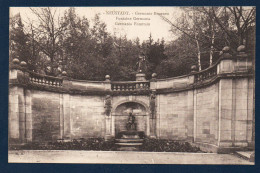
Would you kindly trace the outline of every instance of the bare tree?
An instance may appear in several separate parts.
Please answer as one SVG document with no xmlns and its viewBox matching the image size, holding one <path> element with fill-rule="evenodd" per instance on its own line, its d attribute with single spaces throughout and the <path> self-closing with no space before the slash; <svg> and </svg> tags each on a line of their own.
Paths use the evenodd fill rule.
<svg viewBox="0 0 260 173">
<path fill-rule="evenodd" d="M 248 43 L 248 33 L 253 26 L 255 26 L 255 7 L 186 7 L 181 9 L 183 9 L 183 13 L 181 17 L 176 22 L 172 22 L 164 16 L 160 16 L 163 20 L 169 23 L 172 27 L 172 32 L 176 33 L 180 32 L 180 33 L 185 35 L 192 39 L 197 48 L 196 52 L 198 61 L 199 70 L 201 70 L 201 54 L 209 52 L 209 65 L 211 66 L 213 63 L 213 55 L 216 50 L 222 50 L 222 45 L 215 44 L 216 40 L 223 39 L 223 35 L 224 33 L 225 45 L 235 48 L 239 45 Z M 209 47 L 206 45 L 210 45 Z"/>
<path fill-rule="evenodd" d="M 44 8 L 30 8 L 33 14 L 37 17 L 37 21 L 33 23 L 33 21 L 30 25 L 31 34 L 28 35 L 30 35 L 33 42 L 35 44 L 40 48 L 40 51 L 44 53 L 50 60 L 50 65 L 51 69 L 50 70 L 52 74 L 54 73 L 55 59 L 58 55 L 61 49 L 60 44 L 60 40 L 66 28 L 65 24 L 63 23 L 59 15 L 60 14 L 56 14 L 57 10 L 57 8 L 53 8 L 48 7 Z"/>
<path fill-rule="evenodd" d="M 239 6 L 241 7 L 223 7 L 221 8 L 225 10 L 225 13 L 222 13 L 222 15 L 217 15 L 216 9 L 212 8 L 213 13 L 212 13 L 216 22 L 226 34 L 231 41 L 238 44 L 238 45 L 245 44 L 246 44 L 246 39 L 245 41 L 246 34 L 250 27 L 255 26 L 255 22 L 256 8 L 254 7 L 245 7 Z M 228 21 L 224 21 L 220 19 L 224 16 L 223 15 L 228 15 Z M 225 22 L 228 22 L 230 26 L 226 28 Z"/>
<path fill-rule="evenodd" d="M 203 37 L 211 40 L 210 55 L 210 65 L 212 65 L 213 54 L 214 48 L 215 33 L 214 20 L 213 22 L 211 17 L 211 19 L 205 19 L 205 15 L 203 11 L 207 9 L 200 9 L 204 7 L 194 7 L 190 8 L 186 8 L 182 17 L 178 19 L 180 20 L 175 24 L 162 15 L 161 17 L 162 19 L 167 22 L 172 26 L 172 32 L 180 32 L 185 35 L 192 39 L 197 48 L 196 54 L 198 63 L 199 70 L 201 70 L 201 54 L 205 52 L 201 52 L 201 44 L 208 45 L 209 45 L 208 41 L 204 39 L 203 38 Z M 212 35 L 207 35 L 209 34 L 203 30 L 207 30 L 202 27 L 202 22 L 206 20 L 211 20 L 211 22 L 208 22 L 210 25 Z"/>
</svg>

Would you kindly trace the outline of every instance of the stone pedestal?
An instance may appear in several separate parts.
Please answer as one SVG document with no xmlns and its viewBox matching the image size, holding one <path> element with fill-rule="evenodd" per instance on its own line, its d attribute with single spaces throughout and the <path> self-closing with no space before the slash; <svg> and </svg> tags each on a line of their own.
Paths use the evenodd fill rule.
<svg viewBox="0 0 260 173">
<path fill-rule="evenodd" d="M 156 139 L 156 119 L 152 118 L 150 120 L 150 138 Z"/>
<path fill-rule="evenodd" d="M 111 139 L 112 138 L 111 129 L 111 116 L 106 116 L 105 121 L 106 124 L 104 125 L 106 125 L 105 132 L 106 130 L 105 135 L 105 139 L 106 141 Z"/>
<path fill-rule="evenodd" d="M 142 131 L 129 130 L 127 131 L 122 131 L 118 133 L 115 140 L 116 142 L 117 150 L 122 151 L 136 151 L 140 150 L 140 148 L 143 144 L 144 139 L 145 137 L 145 133 Z"/>
<path fill-rule="evenodd" d="M 136 81 L 146 81 L 145 76 L 145 74 L 143 73 L 137 73 L 136 76 Z"/>
</svg>

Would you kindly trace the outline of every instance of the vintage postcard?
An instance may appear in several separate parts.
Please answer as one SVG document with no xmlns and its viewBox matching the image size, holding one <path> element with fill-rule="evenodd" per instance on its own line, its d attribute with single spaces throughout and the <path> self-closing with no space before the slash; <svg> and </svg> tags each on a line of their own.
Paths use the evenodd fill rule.
<svg viewBox="0 0 260 173">
<path fill-rule="evenodd" d="M 145 164 L 183 164 L 254 165 L 255 151 L 255 72 L 256 6 L 188 6 L 182 7 L 174 6 L 150 7 L 10 7 L 9 26 L 9 72 L 8 163 L 60 163 Z"/>
</svg>

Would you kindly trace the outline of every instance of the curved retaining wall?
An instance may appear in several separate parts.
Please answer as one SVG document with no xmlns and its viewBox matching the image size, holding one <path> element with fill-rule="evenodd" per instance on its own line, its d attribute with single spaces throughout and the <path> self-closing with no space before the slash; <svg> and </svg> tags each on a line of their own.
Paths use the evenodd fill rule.
<svg viewBox="0 0 260 173">
<path fill-rule="evenodd" d="M 127 120 L 127 116 L 117 115 L 116 108 L 129 102 L 140 104 L 146 109 L 146 113 L 138 114 L 140 127 L 148 137 L 191 141 L 212 151 L 218 151 L 224 148 L 246 147 L 254 144 L 254 81 L 251 57 L 241 51 L 233 58 L 228 52 L 224 52 L 217 63 L 211 67 L 200 72 L 193 72 L 189 75 L 165 79 L 152 79 L 148 81 L 138 81 L 120 82 L 112 81 L 108 78 L 104 81 L 82 81 L 70 79 L 66 77 L 55 77 L 42 75 L 27 71 L 25 67 L 11 63 L 9 77 L 9 143 L 16 142 L 22 143 L 31 142 L 45 142 L 60 139 L 73 139 L 93 137 L 104 137 L 108 139 L 116 136 L 119 127 L 123 127 L 122 123 Z"/>
</svg>

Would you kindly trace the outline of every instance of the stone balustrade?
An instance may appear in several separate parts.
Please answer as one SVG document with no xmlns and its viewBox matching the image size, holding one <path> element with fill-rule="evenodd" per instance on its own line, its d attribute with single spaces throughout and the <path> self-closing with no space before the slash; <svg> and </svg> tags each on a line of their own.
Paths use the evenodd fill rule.
<svg viewBox="0 0 260 173">
<path fill-rule="evenodd" d="M 63 80 L 62 78 L 59 78 L 51 76 L 43 75 L 31 72 L 29 72 L 29 78 L 31 83 L 34 83 L 42 85 L 47 85 L 51 86 L 60 87 L 62 86 Z"/>
<path fill-rule="evenodd" d="M 19 64 L 19 60 L 17 59 L 14 60 L 10 67 L 10 79 L 14 81 L 13 79 L 17 79 L 18 83 L 23 83 L 24 78 L 28 78 L 29 83 L 34 84 L 34 86 L 44 86 L 44 89 L 48 89 L 48 86 L 60 88 L 66 90 L 72 90 L 77 92 L 75 93 L 84 93 L 89 91 L 93 92 L 98 91 L 103 91 L 104 94 L 108 92 L 122 93 L 131 93 L 136 91 L 140 92 L 147 91 L 154 90 L 152 91 L 161 90 L 184 90 L 189 89 L 194 87 L 198 87 L 207 83 L 211 82 L 221 76 L 229 74 L 230 75 L 244 75 L 253 74 L 252 70 L 253 66 L 252 59 L 245 51 L 245 46 L 239 46 L 236 54 L 231 55 L 230 48 L 228 47 L 224 47 L 221 53 L 218 61 L 213 65 L 208 68 L 198 72 L 196 70 L 196 66 L 192 66 L 191 73 L 187 75 L 163 79 L 156 79 L 156 73 L 150 81 L 145 80 L 145 75 L 143 81 L 111 81 L 109 75 L 106 76 L 104 81 L 96 81 L 76 80 L 68 78 L 65 71 L 62 72 L 62 77 L 56 77 L 39 74 L 31 72 L 26 69 L 26 63 L 24 62 Z M 23 78 L 23 80 L 19 80 L 19 78 Z M 28 82 L 23 84 L 28 85 Z M 22 72 L 26 72 L 26 74 Z"/>
<path fill-rule="evenodd" d="M 128 91 L 145 90 L 149 90 L 150 88 L 150 83 L 148 82 L 139 82 L 135 81 L 137 82 L 112 82 L 111 85 L 111 90 L 114 91 Z"/>
<path fill-rule="evenodd" d="M 194 83 L 196 83 L 201 82 L 206 80 L 211 79 L 217 76 L 217 64 L 216 64 L 212 66 L 211 67 L 201 71 L 198 73 L 194 74 Z"/>
</svg>

